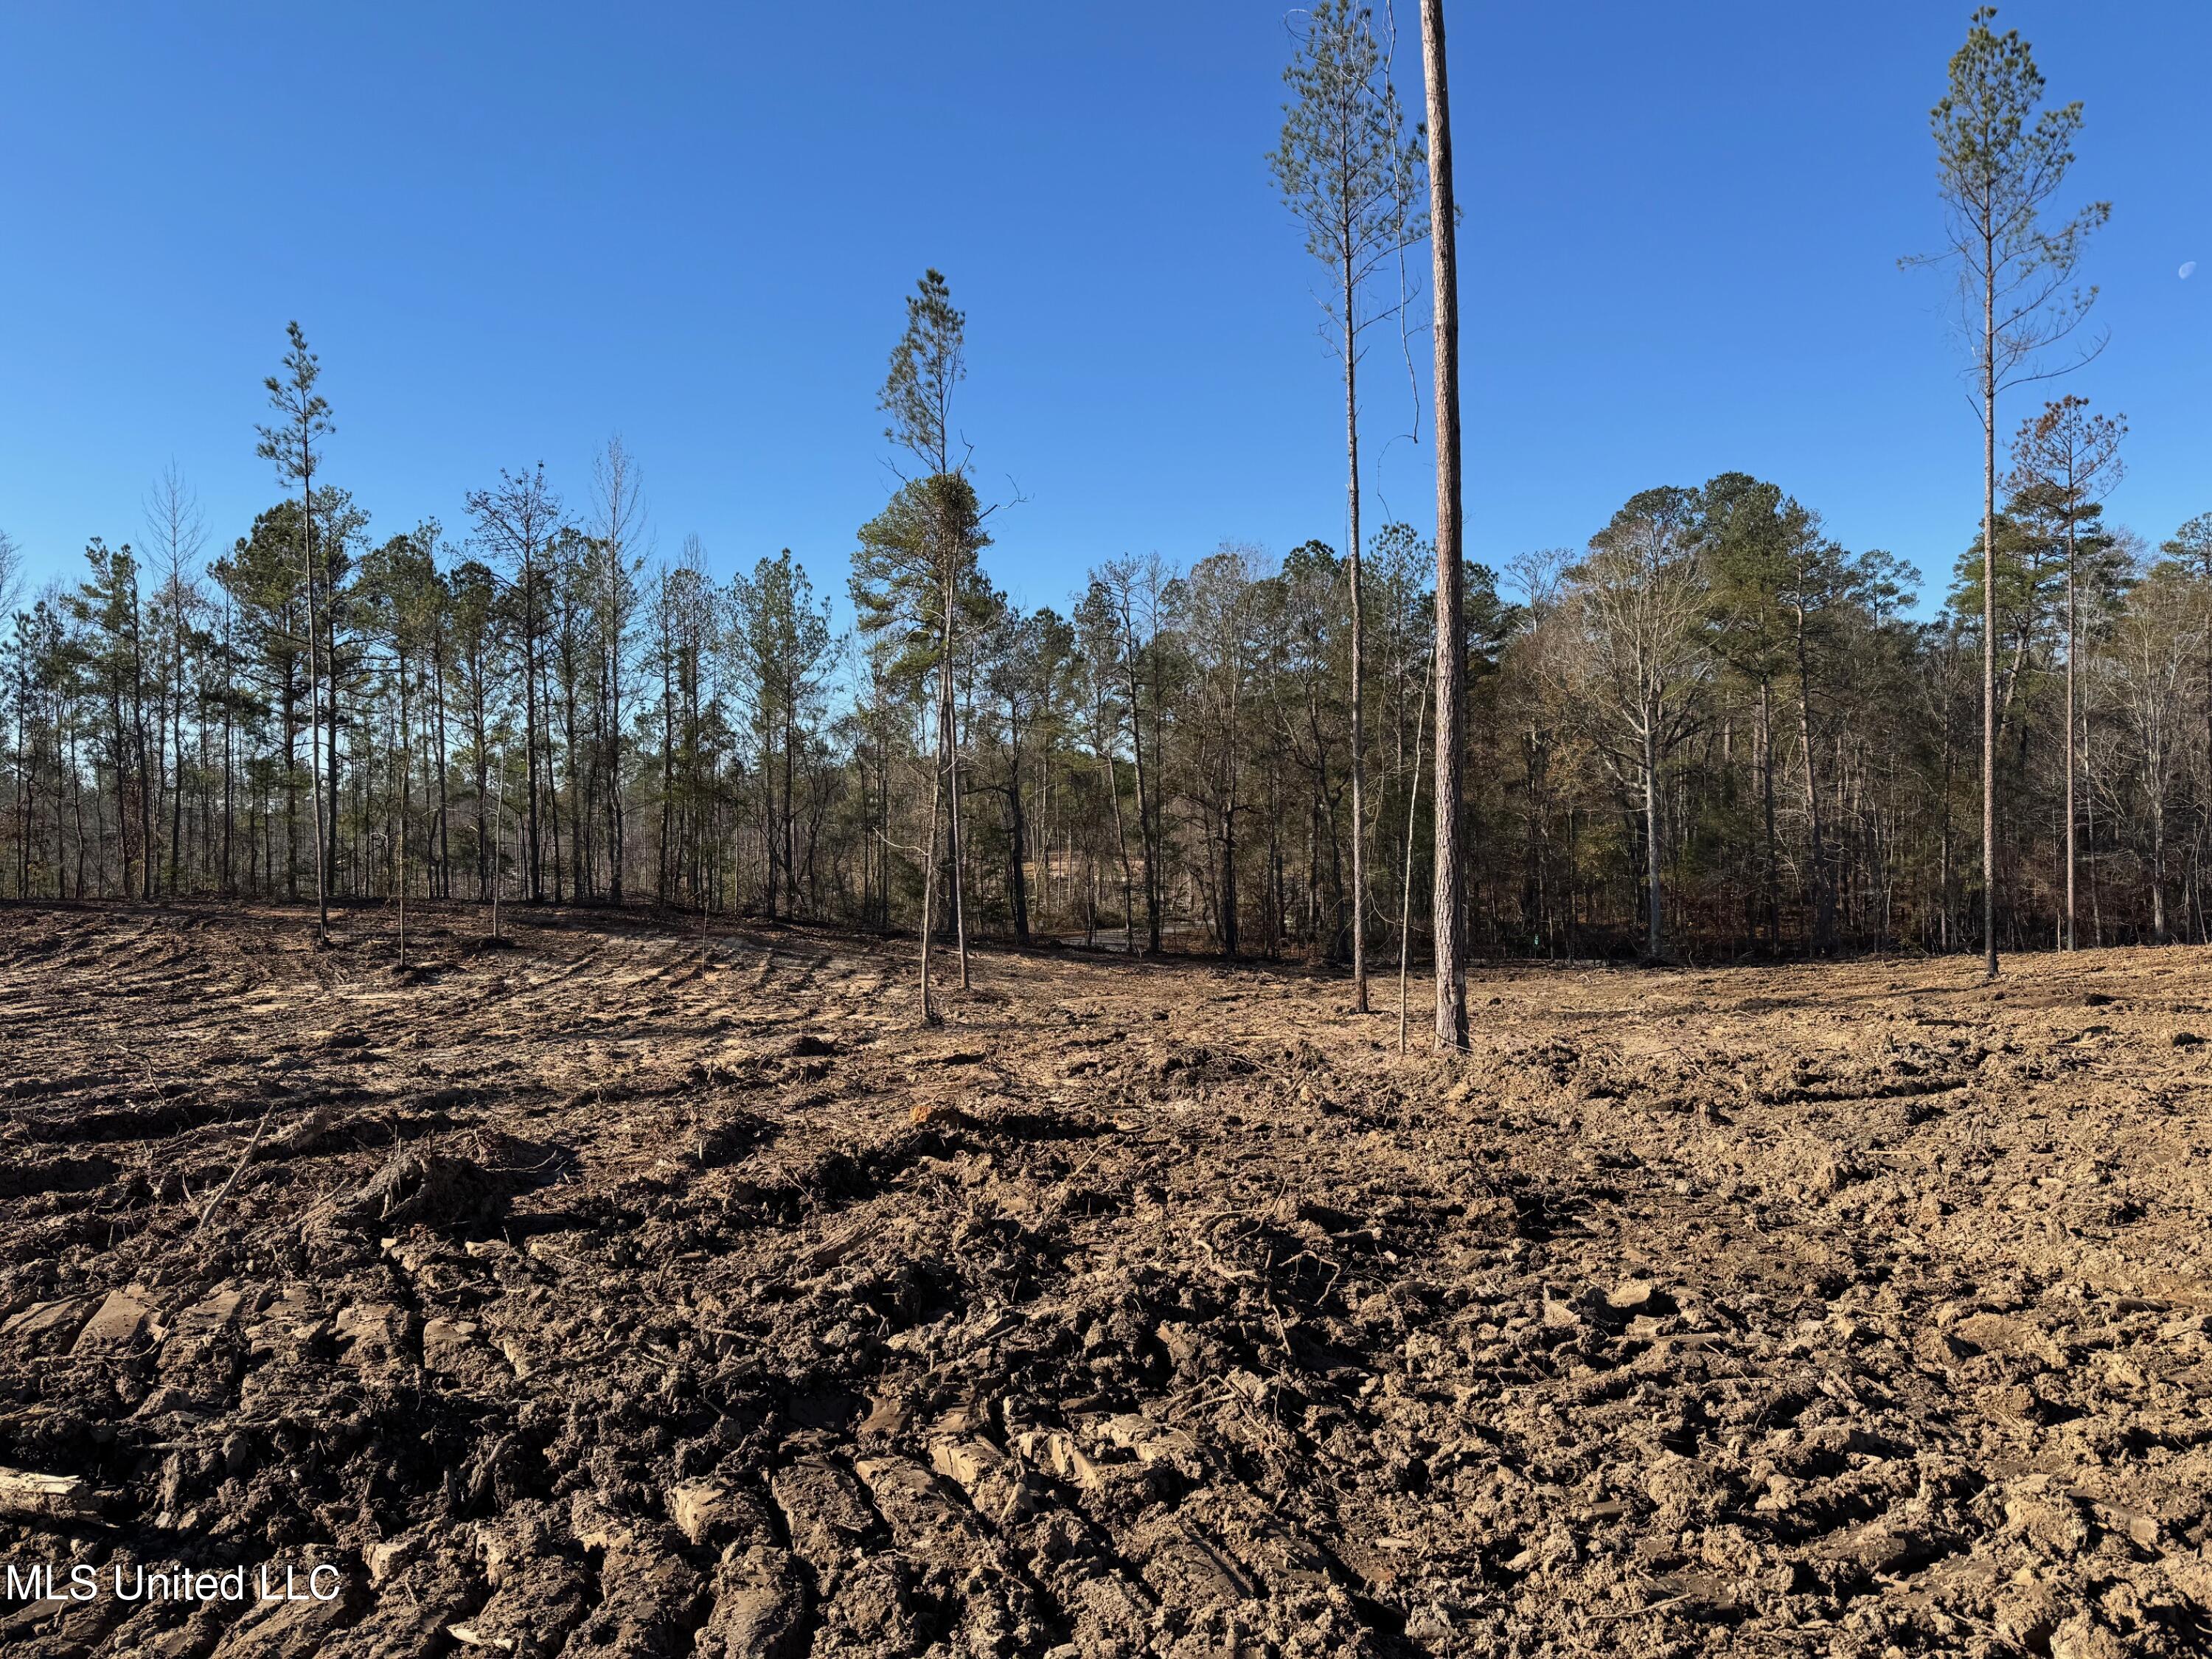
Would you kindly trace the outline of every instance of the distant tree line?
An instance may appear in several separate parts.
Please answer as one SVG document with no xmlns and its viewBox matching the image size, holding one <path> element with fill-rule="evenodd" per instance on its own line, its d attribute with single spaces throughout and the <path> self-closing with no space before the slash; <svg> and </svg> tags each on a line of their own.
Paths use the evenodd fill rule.
<svg viewBox="0 0 2212 1659">
<path fill-rule="evenodd" d="M 1781 486 L 1737 471 L 1634 495 L 1579 548 L 1526 554 L 1501 574 L 1462 556 L 1455 237 L 1441 0 L 1419 7 L 1426 123 L 1409 131 L 1370 9 L 1326 0 L 1303 15 L 1273 174 L 1324 273 L 1324 333 L 1341 368 L 1347 466 L 1346 531 L 1281 554 L 1230 543 L 1188 562 L 1131 556 L 1088 570 L 1061 607 L 1023 611 L 985 569 L 996 507 L 980 498 L 951 408 L 965 374 L 964 319 L 934 270 L 912 294 L 880 399 L 900 482 L 850 552 L 851 633 L 788 550 L 718 580 L 695 538 L 672 562 L 650 556 L 639 466 L 617 439 L 571 501 L 535 463 L 467 493 L 458 532 L 430 520 L 386 537 L 323 465 L 333 422 L 306 338 L 294 324 L 258 444 L 283 493 L 213 556 L 193 494 L 173 469 L 149 492 L 137 544 L 90 543 L 82 574 L 15 605 L 19 550 L 0 534 L 3 894 L 24 898 L 264 898 L 333 900 L 628 905 L 914 930 L 954 950 L 963 982 L 970 935 L 1345 963 L 1364 1006 L 1366 957 L 1426 932 L 1439 966 L 1437 1041 L 1463 1042 L 1462 951 L 1564 955 L 1982 950 L 2208 937 L 2206 866 L 2212 858 L 2212 513 L 2154 547 L 2104 521 L 2126 427 L 2075 396 L 2048 402 L 2000 444 L 1999 394 L 2045 374 L 2094 301 L 2071 277 L 2105 204 L 2045 227 L 2081 123 L 2078 103 L 2047 110 L 2027 46 L 1977 10 L 1931 122 L 1970 374 L 1985 436 L 1983 507 L 1931 617 L 1918 614 L 1917 574 L 1882 551 L 1846 550 Z M 1402 523 L 1361 528 L 1358 370 L 1364 331 L 1409 306 L 1405 249 L 1431 250 L 1439 548 Z"/>
<path fill-rule="evenodd" d="M 347 490 L 310 471 L 211 557 L 190 489 L 172 473 L 152 490 L 138 544 L 91 543 L 82 574 L 17 608 L 4 645 L 0 890 L 18 897 L 312 899 L 431 899 L 670 907 L 873 926 L 984 934 L 1350 963 L 1355 915 L 1377 949 L 1426 922 L 1433 823 L 1416 793 L 1432 744 L 1433 548 L 1402 524 L 1370 536 L 1363 560 L 1365 818 L 1354 820 L 1351 587 L 1342 551 L 1316 538 L 1279 556 L 1227 544 L 1184 566 L 1151 556 L 1103 563 L 1058 609 L 1012 606 L 983 568 L 988 516 L 947 434 L 963 321 L 934 273 L 919 289 L 884 404 L 915 470 L 857 538 L 851 635 L 788 550 L 718 580 L 695 539 L 671 562 L 645 558 L 638 465 L 612 441 L 574 510 L 532 465 L 468 495 L 461 538 L 430 521 L 383 537 Z M 1549 955 L 1970 947 L 1978 942 L 1981 538 L 1969 536 L 1934 619 L 1911 615 L 1913 574 L 1882 552 L 1850 553 L 1778 485 L 1729 472 L 1698 485 L 1641 491 L 1577 549 L 1464 574 L 1467 787 L 1462 823 L 1477 948 Z M 2083 942 L 2205 937 L 2212 840 L 2212 514 L 2152 550 L 2103 522 L 2123 428 L 2071 397 L 2050 404 L 2019 433 L 1995 531 L 2001 938 L 2020 946 L 2064 941 L 2069 769 Z M 297 340 L 278 396 L 313 367 Z M 1365 847 L 1365 903 L 1355 904 L 1355 841 Z"/>
</svg>

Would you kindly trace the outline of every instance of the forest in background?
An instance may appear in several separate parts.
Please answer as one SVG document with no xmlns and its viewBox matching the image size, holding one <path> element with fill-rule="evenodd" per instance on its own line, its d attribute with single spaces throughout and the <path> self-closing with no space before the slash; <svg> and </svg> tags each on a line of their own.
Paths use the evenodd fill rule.
<svg viewBox="0 0 2212 1659">
<path fill-rule="evenodd" d="M 84 578 L 33 597 L 5 640 L 5 891 L 21 898 L 314 897 L 318 780 L 325 882 L 336 897 L 453 899 L 658 904 L 892 927 L 919 915 L 934 766 L 936 595 L 865 551 L 854 574 L 862 628 L 840 635 L 808 570 L 787 550 L 718 582 L 696 541 L 665 564 L 634 554 L 641 471 L 616 441 L 574 514 L 533 466 L 471 495 L 466 542 L 430 522 L 383 538 L 343 488 L 275 503 L 214 558 L 181 481 L 157 484 L 140 541 L 88 548 Z M 1972 542 L 1934 618 L 1909 614 L 1913 574 L 1879 552 L 1848 553 L 1778 486 L 1726 472 L 1698 486 L 1641 492 L 1581 550 L 1534 553 L 1504 574 L 1470 569 L 1468 827 L 1476 940 L 1484 951 L 1572 956 L 1639 942 L 1653 846 L 1668 940 L 1698 951 L 1964 946 L 1975 938 L 1979 544 Z M 1280 556 L 1226 544 L 1184 566 L 1137 557 L 1086 572 L 1065 606 L 1022 612 L 991 586 L 980 555 L 958 576 L 952 696 L 966 921 L 978 934 L 1116 939 L 1258 955 L 1349 957 L 1348 593 L 1340 553 L 1316 539 Z M 2052 944 L 2062 900 L 2068 537 L 2076 574 L 2083 943 L 2205 937 L 2204 872 L 2212 837 L 2212 515 L 2149 548 L 2030 468 L 2000 518 L 2001 759 L 2009 811 L 2001 923 L 2012 946 Z M 1426 914 L 1430 828 L 1415 799 L 1426 752 L 1432 550 L 1413 530 L 1388 525 L 1367 545 L 1370 941 Z M 303 540 L 318 583 L 312 671 Z"/>
<path fill-rule="evenodd" d="M 153 485 L 131 541 L 92 541 L 79 578 L 16 596 L 0 655 L 0 895 L 21 898 L 623 903 L 973 936 L 1348 963 L 1426 936 L 1433 910 L 1437 548 L 1413 527 L 1361 526 L 1358 372 L 1366 331 L 1406 313 L 1401 255 L 1428 235 L 1429 160 L 1364 10 L 1322 3 L 1299 43 L 1273 175 L 1327 276 L 1322 305 L 1342 369 L 1349 469 L 1346 527 L 1279 554 L 1233 541 L 1185 558 L 1130 556 L 1070 576 L 1063 605 L 1015 606 L 988 573 L 997 507 L 979 498 L 953 404 L 965 371 L 963 319 L 935 270 L 911 295 L 881 398 L 902 483 L 832 572 L 782 550 L 719 580 L 695 538 L 672 560 L 649 555 L 642 468 L 617 438 L 574 480 L 530 465 L 491 472 L 454 516 L 387 533 L 325 463 L 333 422 L 305 335 L 294 325 L 257 446 L 279 484 L 251 526 L 210 526 L 173 470 Z M 1959 560 L 1923 609 L 1919 574 L 1879 550 L 1846 550 L 1785 486 L 1735 471 L 1637 493 L 1582 544 L 1463 568 L 1461 849 L 1468 940 L 1486 954 L 1708 956 L 2063 945 L 2069 903 L 2081 944 L 2208 938 L 2204 872 L 2212 851 L 2212 513 L 2147 538 L 2104 520 L 2124 460 L 2124 421 L 2065 395 L 1989 434 L 1993 513 L 1961 514 Z M 2081 320 L 2040 272 L 2071 278 L 2088 216 L 1963 272 L 2020 300 L 2010 337 L 1993 325 L 1974 364 L 1990 396 Z M 1977 20 L 1935 123 L 1952 212 L 1974 206 L 1945 112 L 1990 87 L 2031 111 L 2042 86 L 2021 44 Z M 2027 124 L 2027 223 L 2064 174 L 2078 105 Z M 856 624 L 840 632 L 824 590 L 842 581 Z"/>
</svg>

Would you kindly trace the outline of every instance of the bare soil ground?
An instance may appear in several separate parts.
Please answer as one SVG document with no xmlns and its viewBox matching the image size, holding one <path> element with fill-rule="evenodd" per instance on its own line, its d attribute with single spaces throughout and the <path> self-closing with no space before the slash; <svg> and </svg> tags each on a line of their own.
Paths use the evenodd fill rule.
<svg viewBox="0 0 2212 1659">
<path fill-rule="evenodd" d="M 317 953 L 297 915 L 25 912 L 0 915 L 0 1467 L 59 1481 L 0 1478 L 0 1562 L 338 1567 L 328 1601 L 0 1601 L 4 1655 L 1121 1655 L 2201 1654 L 2212 1648 L 2212 1263 L 2207 1263 L 2212 960 L 2181 949 L 2017 960 L 1992 991 L 1961 961 L 1711 971 L 1513 969 L 1478 976 L 1472 1058 L 1399 1060 L 1389 1017 L 1352 1018 L 1342 982 L 1260 970 L 987 955 L 939 1030 L 911 1024 L 909 951 L 793 932 L 712 934 L 542 916 L 487 950 L 471 917 L 433 926 L 401 974 L 385 931 Z"/>
</svg>

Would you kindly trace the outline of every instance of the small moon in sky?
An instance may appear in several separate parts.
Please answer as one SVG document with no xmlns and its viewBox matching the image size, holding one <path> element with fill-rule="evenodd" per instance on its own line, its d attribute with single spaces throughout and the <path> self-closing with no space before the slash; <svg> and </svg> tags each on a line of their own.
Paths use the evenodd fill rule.
<svg viewBox="0 0 2212 1659">
<path fill-rule="evenodd" d="M 2191 276 L 2197 268 L 2197 262 L 2193 260 L 2184 264 L 2179 267 L 2179 276 L 2185 281 Z"/>
</svg>

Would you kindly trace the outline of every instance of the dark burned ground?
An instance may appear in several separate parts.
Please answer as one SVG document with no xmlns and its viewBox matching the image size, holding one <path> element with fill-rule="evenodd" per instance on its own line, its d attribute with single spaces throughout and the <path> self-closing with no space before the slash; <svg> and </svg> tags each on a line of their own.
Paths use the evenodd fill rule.
<svg viewBox="0 0 2212 1659">
<path fill-rule="evenodd" d="M 38 1498 L 0 1476 L 0 1562 L 337 1565 L 345 1591 L 327 1603 L 0 1602 L 0 1652 L 13 1655 L 1051 1655 L 2203 1653 L 2212 1640 L 2212 1287 L 2204 1255 L 2212 963 L 2181 950 L 2021 962 L 1993 994 L 1960 962 L 1711 973 L 1520 969 L 1478 980 L 1478 1053 L 1459 1066 L 1395 1057 L 1389 1019 L 1351 1018 L 1341 984 L 1255 971 L 987 957 L 942 1030 L 910 1027 L 906 951 L 793 933 L 695 936 L 554 917 L 523 923 L 518 949 L 483 951 L 455 923 L 395 975 L 388 933 L 313 953 L 297 917 L 19 913 L 0 917 L 0 1466 L 82 1482 Z"/>
</svg>

